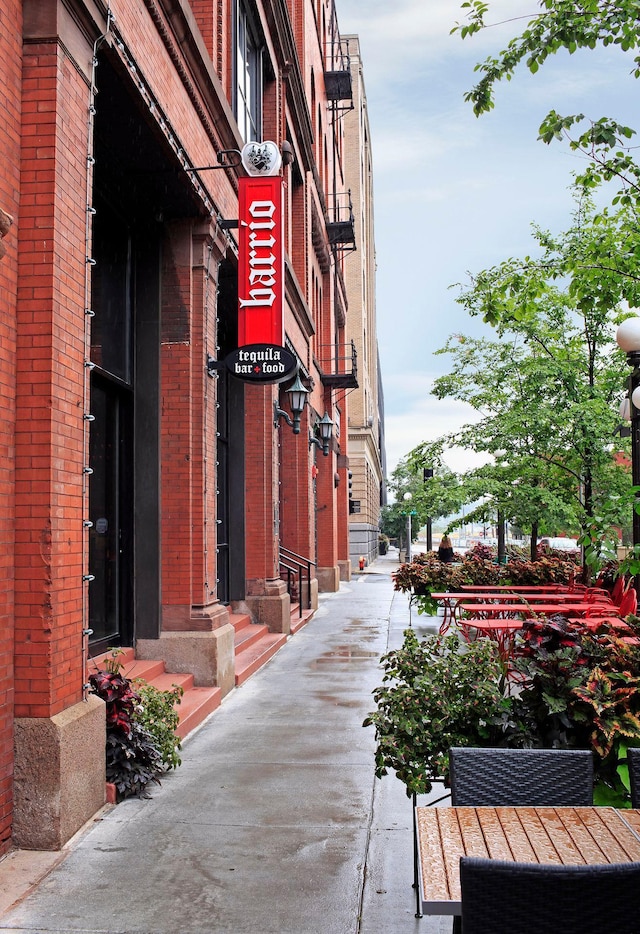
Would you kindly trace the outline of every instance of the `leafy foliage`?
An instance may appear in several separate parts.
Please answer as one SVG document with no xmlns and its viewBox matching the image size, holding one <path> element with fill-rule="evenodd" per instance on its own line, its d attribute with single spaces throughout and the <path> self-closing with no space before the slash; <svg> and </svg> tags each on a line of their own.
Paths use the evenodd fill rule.
<svg viewBox="0 0 640 934">
<path fill-rule="evenodd" d="M 598 45 L 619 47 L 623 52 L 636 51 L 640 48 L 640 2 L 632 0 L 539 0 L 541 12 L 530 20 L 520 35 L 514 37 L 497 56 L 491 56 L 475 67 L 481 77 L 475 87 L 464 96 L 478 116 L 494 108 L 494 87 L 501 79 L 511 80 L 518 66 L 524 64 L 534 75 L 550 56 L 565 48 L 571 55 L 579 49 L 595 49 Z M 605 181 L 617 178 L 622 185 L 613 204 L 633 205 L 640 197 L 640 169 L 629 143 L 636 131 L 608 117 L 587 121 L 582 113 L 563 117 L 553 109 L 541 123 L 539 138 L 547 143 L 555 139 L 568 139 L 572 149 L 587 157 L 589 164 L 577 180 L 588 190 Z M 466 23 L 456 25 L 452 31 L 460 34 L 463 39 L 473 35 L 485 28 L 490 5 L 480 0 L 469 0 L 461 5 L 466 15 Z M 640 78 L 640 54 L 635 54 L 632 75 Z M 577 136 L 569 135 L 579 128 Z"/>
<path fill-rule="evenodd" d="M 172 691 L 160 691 L 151 685 L 141 683 L 136 691 L 131 681 L 121 671 L 120 650 L 114 649 L 103 670 L 92 673 L 89 679 L 93 692 L 103 699 L 106 705 L 106 780 L 115 785 L 119 799 L 131 796 L 146 796 L 146 788 L 150 781 L 160 783 L 158 775 L 167 769 L 176 768 L 181 761 L 178 755 L 180 743 L 174 732 L 179 718 L 173 706 L 182 697 L 182 689 L 176 686 Z"/>
<path fill-rule="evenodd" d="M 403 646 L 380 659 L 385 672 L 382 685 L 373 692 L 378 709 L 367 717 L 363 725 L 376 727 L 376 776 L 383 777 L 391 768 L 406 786 L 407 794 L 430 792 L 433 781 L 448 779 L 448 749 L 453 745 L 467 745 L 554 748 L 589 748 L 594 752 L 596 784 L 593 800 L 601 804 L 628 806 L 629 789 L 626 753 L 629 745 L 640 745 L 640 646 L 614 630 L 605 620 L 599 622 L 594 632 L 570 623 L 564 616 L 526 620 L 512 652 L 513 673 L 506 680 L 494 641 L 482 637 L 462 646 L 457 635 L 429 636 L 420 642 L 413 630 L 406 630 Z M 629 617 L 628 622 L 636 636 L 640 633 L 640 619 Z"/>
<path fill-rule="evenodd" d="M 506 736 L 508 744 L 591 748 L 595 756 L 597 792 L 600 802 L 622 806 L 628 802 L 628 787 L 621 779 L 620 764 L 625 758 L 627 745 L 640 745 L 640 649 L 603 620 L 594 631 L 570 622 L 561 615 L 551 619 L 527 621 L 516 640 L 514 667 L 522 679 L 522 690 L 512 700 L 512 714 L 516 724 Z"/>
<path fill-rule="evenodd" d="M 170 690 L 163 691 L 145 682 L 137 681 L 136 686 L 140 699 L 140 704 L 135 713 L 135 720 L 150 736 L 154 744 L 160 753 L 163 765 L 167 770 L 177 768 L 181 763 L 179 752 L 181 744 L 176 732 L 179 721 L 179 713 L 176 707 L 179 703 L 184 692 L 183 688 L 176 685 Z"/>
<path fill-rule="evenodd" d="M 566 552 L 552 552 L 533 562 L 527 560 L 521 555 L 512 554 L 507 565 L 498 565 L 493 550 L 480 545 L 460 556 L 454 565 L 440 562 L 434 553 L 419 555 L 410 563 L 403 564 L 393 573 L 394 589 L 403 592 L 412 592 L 419 610 L 432 616 L 430 592 L 459 591 L 463 585 L 569 583 L 577 573 L 575 559 Z"/>
<path fill-rule="evenodd" d="M 407 795 L 430 792 L 433 782 L 448 773 L 448 750 L 453 745 L 477 745 L 487 741 L 491 733 L 491 722 L 500 720 L 504 703 L 501 686 L 501 665 L 494 644 L 489 640 L 480 640 L 471 644 L 462 653 L 457 635 L 443 637 L 429 636 L 420 642 L 413 630 L 406 630 L 402 647 L 383 656 L 381 661 L 384 671 L 383 684 L 373 692 L 378 709 L 366 718 L 363 725 L 375 727 L 377 745 L 375 759 L 377 777 L 383 777 L 391 768 L 406 787 Z"/>
</svg>

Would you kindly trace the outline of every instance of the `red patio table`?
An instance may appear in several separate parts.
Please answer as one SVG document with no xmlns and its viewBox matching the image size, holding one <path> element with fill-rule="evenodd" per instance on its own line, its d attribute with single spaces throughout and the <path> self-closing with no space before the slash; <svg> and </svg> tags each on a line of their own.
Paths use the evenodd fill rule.
<svg viewBox="0 0 640 934">
<path fill-rule="evenodd" d="M 586 601 L 573 601 L 569 602 L 558 601 L 546 603 L 537 603 L 533 606 L 525 604 L 503 603 L 458 603 L 458 609 L 471 614 L 488 618 L 505 617 L 521 614 L 526 616 L 539 615 L 571 614 L 577 616 L 583 615 L 594 605 Z"/>
<path fill-rule="evenodd" d="M 458 624 L 465 637 L 470 641 L 473 637 L 473 631 L 489 638 L 496 642 L 500 656 L 504 664 L 508 666 L 513 644 L 513 640 L 515 633 L 523 628 L 524 620 L 520 619 L 495 619 L 491 620 L 480 618 L 469 618 L 459 620 Z"/>
</svg>

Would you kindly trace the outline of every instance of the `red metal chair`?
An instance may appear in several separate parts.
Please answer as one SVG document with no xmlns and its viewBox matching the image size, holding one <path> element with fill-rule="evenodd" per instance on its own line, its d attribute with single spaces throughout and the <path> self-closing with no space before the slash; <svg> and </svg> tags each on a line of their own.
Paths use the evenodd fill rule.
<svg viewBox="0 0 640 934">
<path fill-rule="evenodd" d="M 617 605 L 619 605 L 622 598 L 630 586 L 630 580 L 627 582 L 624 576 L 617 579 L 612 590 L 611 597 L 613 602 Z"/>
<path fill-rule="evenodd" d="M 638 601 L 636 589 L 630 586 L 623 596 L 619 605 L 618 612 L 623 619 L 630 615 L 635 615 L 638 607 Z"/>
</svg>

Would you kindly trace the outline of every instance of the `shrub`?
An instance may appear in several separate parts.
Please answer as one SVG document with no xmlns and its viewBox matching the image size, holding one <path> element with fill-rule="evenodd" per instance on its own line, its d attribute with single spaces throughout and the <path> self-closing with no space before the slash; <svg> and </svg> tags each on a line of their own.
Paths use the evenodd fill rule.
<svg viewBox="0 0 640 934">
<path fill-rule="evenodd" d="M 181 763 L 179 752 L 182 744 L 176 734 L 180 714 L 176 709 L 184 692 L 182 687 L 174 685 L 171 690 L 163 691 L 143 681 L 136 681 L 136 687 L 141 701 L 135 713 L 135 720 L 151 737 L 154 744 L 160 753 L 163 765 L 167 770 L 178 767 Z"/>
<path fill-rule="evenodd" d="M 462 645 L 457 635 L 429 636 L 420 642 L 413 630 L 406 630 L 403 647 L 382 656 L 383 684 L 373 692 L 378 709 L 366 718 L 363 725 L 376 727 L 376 776 L 383 777 L 391 768 L 405 785 L 408 794 L 430 792 L 433 780 L 448 780 L 448 748 L 463 745 L 592 749 L 594 756 L 595 774 L 594 803 L 623 807 L 629 805 L 629 784 L 626 758 L 628 746 L 640 746 L 640 645 L 622 636 L 604 620 L 598 620 L 594 632 L 559 615 L 524 621 L 522 631 L 516 636 L 510 678 L 506 680 L 494 641 L 483 637 Z M 640 619 L 631 615 L 626 620 L 636 637 L 640 636 Z"/>
<path fill-rule="evenodd" d="M 457 636 L 428 636 L 419 642 L 414 630 L 405 630 L 403 646 L 383 656 L 381 662 L 385 672 L 382 685 L 372 692 L 378 708 L 364 720 L 364 726 L 374 726 L 376 734 L 375 775 L 382 778 L 391 768 L 406 787 L 407 795 L 430 792 L 433 781 L 445 778 L 448 773 L 448 749 L 454 745 L 489 745 L 506 707 L 502 683 L 502 670 L 495 644 L 491 640 L 480 639 L 462 648 Z"/>
<path fill-rule="evenodd" d="M 627 642 L 604 619 L 593 632 L 579 624 L 572 624 L 561 615 L 548 619 L 525 621 L 522 632 L 516 637 L 513 664 L 521 679 L 521 691 L 512 700 L 512 728 L 504 733 L 508 745 L 590 748 L 594 752 L 596 784 L 594 799 L 596 803 L 623 806 L 628 803 L 628 777 L 625 765 L 627 745 L 640 745 L 640 651 L 637 645 Z"/>
</svg>

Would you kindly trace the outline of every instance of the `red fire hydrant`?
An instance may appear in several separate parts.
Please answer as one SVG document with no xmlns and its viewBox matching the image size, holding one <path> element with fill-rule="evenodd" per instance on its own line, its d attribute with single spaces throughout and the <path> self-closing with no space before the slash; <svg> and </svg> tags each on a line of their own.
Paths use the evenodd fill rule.
<svg viewBox="0 0 640 934">
<path fill-rule="evenodd" d="M 360 556 L 359 561 L 359 568 L 360 570 L 364 570 L 365 566 L 365 558 L 364 556 Z"/>
</svg>

